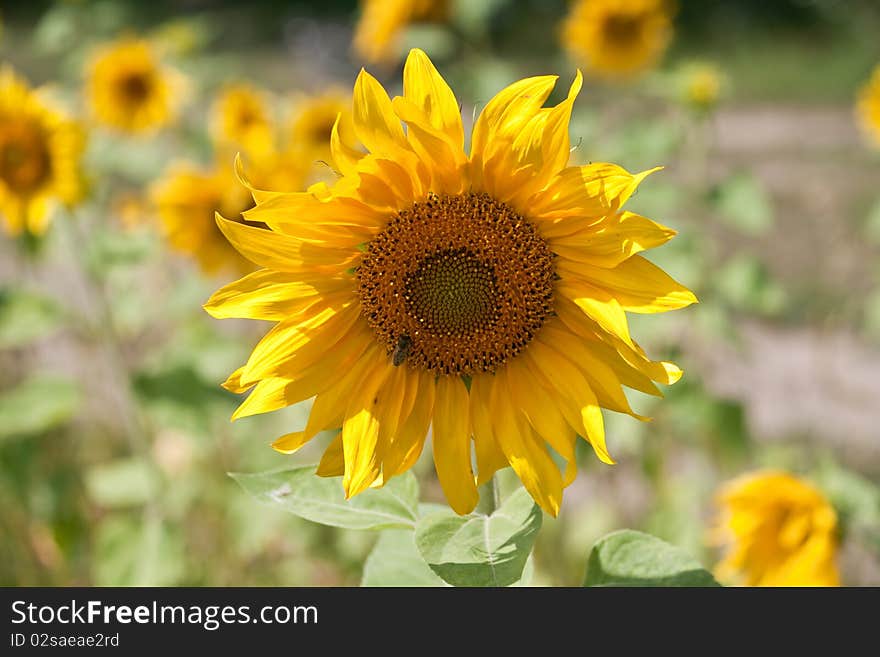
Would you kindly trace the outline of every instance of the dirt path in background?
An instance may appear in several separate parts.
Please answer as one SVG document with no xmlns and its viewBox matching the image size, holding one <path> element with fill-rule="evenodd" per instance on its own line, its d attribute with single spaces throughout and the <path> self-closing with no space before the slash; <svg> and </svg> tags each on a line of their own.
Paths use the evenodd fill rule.
<svg viewBox="0 0 880 657">
<path fill-rule="evenodd" d="M 869 206 L 880 197 L 880 157 L 865 149 L 849 108 L 788 108 L 775 106 L 730 109 L 719 114 L 715 126 L 716 139 L 710 175 L 719 178 L 741 167 L 752 170 L 772 196 L 776 219 L 774 230 L 761 240 L 733 240 L 727 247 L 755 252 L 795 299 L 806 294 L 812 310 L 803 314 L 803 326 L 789 328 L 751 319 L 740 322 L 741 346 L 722 345 L 700 352 L 710 390 L 745 402 L 751 428 L 760 439 L 778 439 L 797 434 L 840 448 L 840 456 L 862 470 L 880 469 L 880 346 L 867 343 L 851 330 L 852 319 L 859 317 L 865 294 L 880 287 L 880 249 L 862 238 L 861 227 Z"/>
</svg>

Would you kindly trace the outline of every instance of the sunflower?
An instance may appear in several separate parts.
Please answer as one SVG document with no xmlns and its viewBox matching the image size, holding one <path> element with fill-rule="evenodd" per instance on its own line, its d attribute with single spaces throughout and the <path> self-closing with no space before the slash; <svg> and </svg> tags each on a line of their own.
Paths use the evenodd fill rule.
<svg viewBox="0 0 880 657">
<path fill-rule="evenodd" d="M 682 70 L 682 100 L 688 105 L 698 111 L 709 111 L 717 104 L 722 92 L 723 76 L 716 66 L 706 63 L 690 65 Z"/>
<path fill-rule="evenodd" d="M 148 41 L 124 38 L 101 48 L 92 59 L 87 74 L 87 97 L 94 117 L 101 123 L 126 133 L 139 134 L 150 133 L 172 122 L 176 117 L 184 80 L 179 73 L 161 65 L 157 54 Z"/>
<path fill-rule="evenodd" d="M 319 94 L 301 99 L 296 104 L 289 125 L 289 140 L 291 145 L 309 152 L 322 159 L 330 159 L 330 141 L 332 130 L 337 118 L 341 116 L 340 132 L 352 141 L 354 131 L 351 119 L 351 98 L 337 89 L 329 89 Z"/>
<path fill-rule="evenodd" d="M 233 175 L 229 164 L 234 160 L 230 153 L 221 152 L 213 169 L 205 170 L 189 163 L 174 164 L 150 190 L 152 205 L 157 209 L 163 234 L 173 249 L 195 258 L 201 270 L 208 275 L 230 269 L 244 274 L 253 270 L 253 265 L 232 248 L 218 227 L 214 217 L 217 212 L 236 221 L 245 221 L 242 214 L 254 205 L 253 199 L 247 188 Z M 244 156 L 251 165 L 251 174 L 256 184 L 287 192 L 303 190 L 309 163 L 291 152 L 271 151 L 259 153 L 259 157 Z"/>
<path fill-rule="evenodd" d="M 870 79 L 862 88 L 859 93 L 857 103 L 857 115 L 865 133 L 875 146 L 880 147 L 880 65 L 876 66 Z"/>
<path fill-rule="evenodd" d="M 361 0 L 361 15 L 356 27 L 353 39 L 353 47 L 357 55 L 369 63 L 387 63 L 395 59 L 397 53 L 396 48 L 401 32 L 412 22 L 442 22 L 448 19 L 450 0 Z"/>
<path fill-rule="evenodd" d="M 268 102 L 263 92 L 247 84 L 233 84 L 225 87 L 218 96 L 213 107 L 212 125 L 214 138 L 217 143 L 241 147 L 248 151 L 264 151 L 272 146 L 273 129 Z"/>
<path fill-rule="evenodd" d="M 79 125 L 43 102 L 33 90 L 8 67 L 0 70 L 0 213 L 10 234 L 16 235 L 26 231 L 35 235 L 43 234 L 48 227 L 51 205 L 58 201 L 70 205 L 79 200 L 83 191 L 80 169 L 80 161 L 85 142 L 84 133 Z"/>
<path fill-rule="evenodd" d="M 315 397 L 306 427 L 275 440 L 276 450 L 291 454 L 322 430 L 342 427 L 320 461 L 318 475 L 340 475 L 348 498 L 409 469 L 420 455 L 430 426 L 437 474 L 450 506 L 460 514 L 471 512 L 477 501 L 477 486 L 510 464 L 536 501 L 550 514 L 558 514 L 563 488 L 574 478 L 576 436 L 583 435 L 603 462 L 614 463 L 605 445 L 602 407 L 634 415 L 621 385 L 659 396 L 655 381 L 670 385 L 682 374 L 672 363 L 651 361 L 630 335 L 625 312 L 655 313 L 690 305 L 695 296 L 638 253 L 668 241 L 675 232 L 621 207 L 650 171 L 633 175 L 613 164 L 569 165 L 569 117 L 583 80 L 579 72 L 565 100 L 553 108 L 541 107 L 555 86 L 556 76 L 530 77 L 505 88 L 487 104 L 474 125 L 469 156 L 465 151 L 462 119 L 455 95 L 422 51 L 412 50 L 404 66 L 404 95 L 391 100 L 376 79 L 362 70 L 353 89 L 353 124 L 366 156 L 346 148 L 334 127 L 330 148 L 340 179 L 293 194 L 254 190 L 256 205 L 243 216 L 266 225 L 263 230 L 217 216 L 220 228 L 239 252 L 263 268 L 217 291 L 204 306 L 214 317 L 244 317 L 278 322 L 223 385 L 234 392 L 251 391 L 232 419 L 276 409 Z M 566 463 L 561 473 L 553 453 Z"/>
<path fill-rule="evenodd" d="M 839 586 L 840 580 L 835 560 L 837 548 L 837 517 L 834 509 L 819 490 L 803 480 L 781 471 L 760 471 L 747 474 L 726 484 L 716 498 L 721 511 L 715 534 L 716 541 L 728 545 L 728 553 L 715 569 L 719 578 L 752 586 Z"/>
<path fill-rule="evenodd" d="M 611 79 L 630 77 L 654 65 L 666 49 L 671 37 L 672 31 L 670 3 L 666 0 L 577 0 L 564 23 L 562 39 L 565 47 L 576 61 L 582 62 L 590 74 Z"/>
</svg>

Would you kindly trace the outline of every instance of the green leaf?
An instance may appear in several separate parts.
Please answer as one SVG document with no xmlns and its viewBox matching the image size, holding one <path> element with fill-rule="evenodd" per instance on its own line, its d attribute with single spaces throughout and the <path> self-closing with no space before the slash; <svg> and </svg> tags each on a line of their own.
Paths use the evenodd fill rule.
<svg viewBox="0 0 880 657">
<path fill-rule="evenodd" d="M 317 523 L 351 529 L 390 529 L 413 528 L 417 517 L 418 485 L 414 476 L 409 473 L 393 478 L 382 488 L 368 490 L 346 501 L 340 479 L 320 477 L 315 474 L 315 466 L 301 466 L 260 473 L 228 473 L 244 489 L 259 501 Z"/>
<path fill-rule="evenodd" d="M 144 504 L 156 493 L 159 483 L 155 473 L 149 465 L 141 459 L 133 458 L 114 461 L 93 467 L 86 474 L 86 487 L 90 497 L 100 505 L 110 508 L 114 508 Z"/>
<path fill-rule="evenodd" d="M 584 586 L 696 587 L 706 587 L 719 586 L 712 575 L 685 551 L 648 534 L 632 530 L 621 530 L 607 535 L 596 542 L 589 556 Z"/>
<path fill-rule="evenodd" d="M 755 236 L 764 235 L 773 225 L 773 207 L 769 197 L 757 179 L 747 173 L 740 173 L 731 177 L 715 189 L 713 193 L 713 201 L 722 218 L 730 225 L 746 235 Z"/>
<path fill-rule="evenodd" d="M 415 540 L 420 553 L 432 570 L 444 580 L 455 586 L 508 586 L 520 580 L 524 567 L 542 523 L 542 513 L 526 491 L 520 488 L 510 496 L 499 509 L 489 516 L 478 514 L 459 516 L 449 510 L 432 514 L 420 519 L 416 527 Z"/>
<path fill-rule="evenodd" d="M 449 586 L 433 572 L 423 559 L 416 546 L 413 532 L 408 530 L 389 530 L 382 532 L 371 553 L 365 562 L 362 581 L 362 586 L 367 587 L 392 586 L 426 587 Z"/>
<path fill-rule="evenodd" d="M 43 433 L 64 423 L 71 419 L 78 409 L 80 397 L 77 385 L 71 381 L 48 375 L 37 375 L 0 395 L 0 440 L 11 437 L 34 435 Z"/>
<path fill-rule="evenodd" d="M 786 302 L 784 290 L 775 282 L 758 258 L 746 255 L 740 255 L 729 260 L 715 272 L 714 282 L 720 296 L 735 308 L 771 315 L 778 313 L 782 310 Z"/>
<path fill-rule="evenodd" d="M 30 343 L 56 330 L 64 319 L 62 310 L 53 300 L 30 292 L 5 288 L 0 290 L 0 348 L 8 348 Z"/>
<path fill-rule="evenodd" d="M 874 204 L 867 215 L 864 227 L 865 235 L 870 242 L 874 244 L 880 244 L 880 198 Z"/>
</svg>

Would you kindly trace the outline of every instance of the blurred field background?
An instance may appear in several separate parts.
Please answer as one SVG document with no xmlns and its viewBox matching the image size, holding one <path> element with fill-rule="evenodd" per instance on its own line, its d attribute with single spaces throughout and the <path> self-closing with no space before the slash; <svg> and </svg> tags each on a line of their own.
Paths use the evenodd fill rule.
<svg viewBox="0 0 880 657">
<path fill-rule="evenodd" d="M 608 468 L 584 450 L 581 474 L 567 492 L 559 520 L 546 519 L 535 554 L 535 584 L 578 585 L 587 551 L 598 536 L 620 527 L 643 529 L 690 550 L 710 567 L 719 557 L 707 539 L 717 485 L 755 467 L 780 467 L 801 473 L 822 487 L 837 507 L 844 530 L 839 559 L 845 585 L 880 585 L 880 152 L 865 141 L 854 118 L 855 94 L 880 59 L 880 3 L 869 0 L 679 0 L 673 42 L 656 69 L 629 83 L 588 80 L 575 108 L 571 131 L 577 160 L 615 162 L 631 170 L 666 165 L 643 184 L 631 207 L 680 232 L 651 258 L 699 295 L 700 305 L 667 316 L 633 316 L 633 332 L 653 357 L 674 357 L 686 373 L 661 402 L 634 393 L 633 407 L 656 420 L 646 424 L 606 411 L 609 447 L 619 464 Z M 317 448 L 287 458 L 268 448 L 274 438 L 301 426 L 308 411 L 303 406 L 229 423 L 238 399 L 218 386 L 246 357 L 267 326 L 210 319 L 200 305 L 235 273 L 203 274 L 192 259 L 168 249 L 146 191 L 174 161 L 187 160 L 210 166 L 215 155 L 207 130 L 212 100 L 224 83 L 244 81 L 273 93 L 278 110 L 331 87 L 348 90 L 363 62 L 350 50 L 358 4 L 334 0 L 315 2 L 4 2 L 0 7 L 0 58 L 36 85 L 49 84 L 75 115 L 82 104 L 83 68 L 93 47 L 130 32 L 165 44 L 170 62 L 188 78 L 187 97 L 179 122 L 145 139 L 90 128 L 84 167 L 90 196 L 72 212 L 58 212 L 40 244 L 0 235 L 0 585 L 357 585 L 375 534 L 326 528 L 255 504 L 226 473 L 318 461 Z M 504 86 L 526 75 L 558 73 L 565 88 L 576 70 L 559 44 L 559 26 L 568 8 L 562 0 L 478 0 L 458 3 L 449 24 L 411 26 L 399 46 L 424 48 L 459 96 L 466 119 Z M 685 98 L 688 68 L 703 62 L 717 67 L 723 84 L 716 107 L 696 109 Z M 416 466 L 428 501 L 443 501 L 428 457 Z M 367 67 L 394 92 L 400 92 L 400 61 Z"/>
</svg>

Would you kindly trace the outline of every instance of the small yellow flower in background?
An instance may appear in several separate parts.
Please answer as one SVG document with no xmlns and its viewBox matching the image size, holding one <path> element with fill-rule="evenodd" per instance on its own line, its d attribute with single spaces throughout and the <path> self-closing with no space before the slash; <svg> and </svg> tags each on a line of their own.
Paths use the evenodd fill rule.
<svg viewBox="0 0 880 657">
<path fill-rule="evenodd" d="M 602 407 L 635 416 L 621 386 L 661 396 L 654 382 L 673 384 L 682 374 L 675 364 L 650 360 L 630 335 L 626 312 L 657 313 L 688 306 L 696 297 L 639 253 L 667 242 L 676 232 L 621 207 L 651 170 L 634 175 L 611 163 L 570 166 L 569 118 L 583 80 L 579 72 L 565 100 L 554 107 L 542 107 L 558 80 L 555 76 L 532 77 L 512 84 L 493 97 L 476 120 L 467 154 L 459 102 L 423 51 L 412 50 L 403 69 L 403 96 L 390 99 L 378 81 L 363 70 L 354 85 L 352 117 L 355 134 L 367 154 L 345 146 L 336 127 L 330 139 L 334 169 L 342 176 L 331 185 L 317 184 L 301 194 L 254 190 L 256 206 L 243 215 L 263 229 L 218 216 L 218 224 L 233 246 L 262 268 L 216 292 L 204 306 L 215 318 L 242 317 L 277 322 L 223 386 L 235 392 L 251 392 L 232 418 L 264 413 L 314 397 L 306 427 L 275 440 L 274 449 L 292 454 L 321 431 L 342 427 L 321 458 L 318 475 L 340 476 L 348 498 L 408 470 L 419 457 L 431 425 L 436 472 L 451 508 L 464 515 L 476 507 L 478 485 L 510 464 L 532 496 L 549 514 L 558 514 L 564 489 L 576 476 L 576 438 L 583 435 L 603 462 L 614 463 L 605 445 Z M 567 463 L 561 472 L 550 449 Z"/>
<path fill-rule="evenodd" d="M 79 200 L 83 192 L 80 162 L 85 143 L 84 133 L 81 126 L 47 104 L 20 78 L 8 67 L 0 70 L 0 213 L 7 231 L 14 236 L 25 231 L 35 235 L 43 234 L 48 227 L 53 203 L 59 202 L 70 205 Z"/>
<path fill-rule="evenodd" d="M 138 193 L 130 192 L 129 191 L 117 193 L 111 203 L 111 209 L 112 215 L 120 221 L 123 227 L 129 230 L 134 230 L 148 223 L 151 216 L 151 209 L 148 202 Z"/>
<path fill-rule="evenodd" d="M 682 71 L 682 99 L 688 105 L 699 111 L 707 111 L 713 109 L 719 101 L 723 89 L 724 78 L 717 66 L 707 63 L 701 63 L 684 67 Z"/>
<path fill-rule="evenodd" d="M 563 44 L 575 61 L 584 66 L 589 74 L 610 79 L 631 77 L 654 66 L 666 49 L 672 36 L 672 15 L 671 4 L 666 0 L 576 0 L 563 26 Z"/>
<path fill-rule="evenodd" d="M 273 124 L 270 109 L 270 104 L 264 92 L 248 84 L 230 84 L 222 89 L 214 104 L 212 115 L 212 131 L 216 143 L 240 147 L 248 151 L 263 152 L 273 147 Z"/>
<path fill-rule="evenodd" d="M 336 89 L 329 89 L 319 94 L 300 99 L 296 102 L 289 123 L 288 139 L 291 146 L 313 154 L 316 158 L 330 160 L 330 140 L 333 127 L 340 116 L 340 131 L 349 141 L 353 141 L 353 126 L 351 118 L 351 97 Z"/>
<path fill-rule="evenodd" d="M 151 33 L 150 39 L 162 52 L 178 56 L 189 54 L 198 50 L 204 43 L 206 36 L 201 26 L 191 20 L 183 18 L 169 21 L 164 23 Z"/>
<path fill-rule="evenodd" d="M 203 272 L 213 274 L 225 270 L 243 273 L 253 270 L 253 266 L 232 249 L 216 225 L 214 218 L 215 212 L 219 211 L 232 220 L 241 220 L 241 213 L 254 205 L 250 194 L 233 176 L 229 165 L 225 163 L 212 171 L 204 171 L 191 164 L 180 164 L 172 166 L 162 179 L 153 185 L 150 194 L 152 202 L 157 210 L 162 232 L 173 249 L 194 258 Z"/>
<path fill-rule="evenodd" d="M 836 512 L 820 491 L 810 484 L 785 472 L 769 470 L 749 473 L 726 484 L 719 492 L 717 499 L 720 510 L 719 522 L 714 531 L 716 541 L 727 546 L 727 554 L 715 569 L 719 579 L 751 586 L 839 586 L 840 580 L 835 560 L 838 545 Z"/>
<path fill-rule="evenodd" d="M 361 0 L 361 15 L 355 29 L 353 40 L 353 47 L 356 54 L 368 63 L 388 63 L 394 60 L 397 55 L 396 49 L 401 33 L 409 24 L 417 22 L 443 22 L 448 19 L 450 0 Z"/>
<path fill-rule="evenodd" d="M 129 38 L 124 38 L 104 46 L 93 58 L 87 70 L 87 98 L 94 118 L 102 124 L 130 134 L 147 134 L 162 128 L 176 119 L 184 85 L 182 76 L 174 70 L 163 65 L 153 46 L 148 41 Z"/>
<path fill-rule="evenodd" d="M 859 122 L 867 136 L 875 146 L 880 147 L 880 64 L 874 70 L 870 79 L 861 89 L 858 95 L 856 111 Z"/>
<path fill-rule="evenodd" d="M 244 221 L 242 214 L 254 205 L 251 193 L 233 174 L 232 164 L 235 157 L 229 152 L 221 151 L 217 158 L 217 164 L 212 170 L 205 170 L 188 163 L 174 164 L 151 189 L 150 196 L 159 218 L 161 231 L 173 249 L 195 259 L 204 274 L 212 275 L 225 270 L 244 273 L 254 270 L 254 266 L 231 247 L 214 220 L 216 212 L 238 221 Z M 255 187 L 291 192 L 302 190 L 305 186 L 311 162 L 291 151 L 270 150 L 255 154 L 243 154 Z"/>
</svg>

